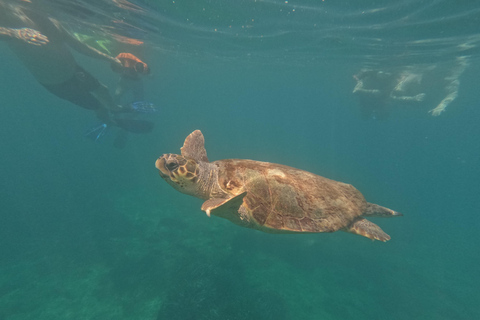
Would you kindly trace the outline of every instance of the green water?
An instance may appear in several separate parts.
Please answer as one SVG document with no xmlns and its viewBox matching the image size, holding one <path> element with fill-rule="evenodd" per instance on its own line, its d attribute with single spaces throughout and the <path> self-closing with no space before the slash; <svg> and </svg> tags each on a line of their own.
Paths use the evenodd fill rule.
<svg viewBox="0 0 480 320">
<path fill-rule="evenodd" d="M 322 62 L 309 66 L 287 62 L 267 64 L 240 58 L 220 59 L 216 56 L 187 59 L 169 52 L 145 51 L 154 75 L 144 80 L 146 94 L 161 110 L 152 119 L 157 126 L 150 135 L 130 135 L 126 149 L 113 148 L 114 131 L 97 144 L 82 135 L 96 121 L 93 115 L 51 95 L 38 84 L 1 42 L 2 59 L 0 85 L 2 115 L 0 171 L 0 320 L 54 319 L 231 319 L 479 319 L 478 229 L 480 160 L 477 75 L 480 70 L 475 58 L 462 76 L 460 95 L 443 116 L 433 118 L 427 113 L 429 107 L 393 111 L 387 121 L 361 121 L 352 89 L 359 65 L 354 62 Z M 404 213 L 403 217 L 389 219 L 371 218 L 393 238 L 385 244 L 347 233 L 295 235 L 274 235 L 241 228 L 217 217 L 208 218 L 200 208 L 202 201 L 179 193 L 161 179 L 153 163 L 162 153 L 178 153 L 186 136 L 197 128 L 204 133 L 209 159 L 244 158 L 285 164 L 355 185 L 368 200 Z M 111 88 L 116 82 L 107 64 L 77 55 L 78 62 Z"/>
</svg>

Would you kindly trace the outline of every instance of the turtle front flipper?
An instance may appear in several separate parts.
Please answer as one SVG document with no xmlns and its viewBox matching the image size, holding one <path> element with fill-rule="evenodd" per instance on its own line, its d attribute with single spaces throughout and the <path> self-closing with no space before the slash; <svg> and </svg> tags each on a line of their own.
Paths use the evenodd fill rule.
<svg viewBox="0 0 480 320">
<path fill-rule="evenodd" d="M 203 135 L 200 130 L 195 130 L 185 139 L 183 147 L 181 149 L 181 153 L 183 156 L 192 158 L 197 161 L 205 162 L 209 162 L 204 144 L 205 140 Z"/>
<path fill-rule="evenodd" d="M 345 231 L 363 236 L 373 240 L 379 240 L 385 242 L 391 239 L 389 235 L 384 232 L 380 227 L 364 218 L 362 218 L 357 220 L 344 229 Z"/>
<path fill-rule="evenodd" d="M 246 196 L 247 192 L 244 192 L 236 196 L 229 198 L 212 198 L 205 201 L 202 205 L 201 210 L 205 211 L 208 216 L 212 214 L 219 217 L 227 219 L 237 224 L 241 225 L 245 224 L 242 220 L 239 214 L 231 214 L 239 212 L 240 208 L 243 203 L 243 198 Z"/>
</svg>

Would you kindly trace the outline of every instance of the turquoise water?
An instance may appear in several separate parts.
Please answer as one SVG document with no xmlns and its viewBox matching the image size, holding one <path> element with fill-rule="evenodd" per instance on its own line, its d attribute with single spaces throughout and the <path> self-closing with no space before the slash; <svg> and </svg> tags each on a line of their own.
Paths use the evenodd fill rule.
<svg viewBox="0 0 480 320">
<path fill-rule="evenodd" d="M 149 135 L 130 135 L 126 149 L 113 148 L 114 131 L 97 144 L 82 136 L 96 121 L 94 115 L 46 92 L 1 42 L 0 86 L 2 113 L 0 171 L 0 320 L 56 319 L 479 319 L 479 188 L 480 171 L 478 73 L 475 26 L 479 6 L 467 1 L 453 8 L 443 1 L 385 2 L 385 17 L 375 11 L 370 16 L 371 29 L 358 12 L 376 9 L 377 3 L 345 1 L 322 9 L 315 1 L 259 1 L 261 8 L 254 1 L 228 2 L 211 13 L 217 1 L 184 2 L 167 10 L 151 1 L 135 2 L 148 10 L 140 16 L 130 13 L 131 23 L 143 23 L 144 58 L 152 68 L 152 76 L 145 79 L 146 96 L 161 109 L 153 118 L 157 128 Z M 403 217 L 389 219 L 371 218 L 393 238 L 385 244 L 347 233 L 295 235 L 274 235 L 241 228 L 216 217 L 208 218 L 200 208 L 202 201 L 177 192 L 160 178 L 153 163 L 162 153 L 178 153 L 186 136 L 197 128 L 204 133 L 209 159 L 244 158 L 285 164 L 356 186 L 368 200 L 404 213 Z M 470 64 L 462 75 L 458 98 L 438 117 L 430 116 L 428 100 L 416 107 L 393 109 L 386 121 L 362 120 L 353 91 L 353 77 L 364 64 L 393 65 L 431 60 L 442 67 L 464 52 L 457 47 L 469 39 Z M 107 64 L 76 54 L 79 63 L 111 88 L 117 80 Z M 218 24 L 237 33 L 252 11 L 259 26 L 236 38 L 229 30 L 218 36 L 211 29 Z M 99 13 L 113 6 L 110 1 L 96 2 L 77 2 Z M 397 14 L 423 27 L 397 28 L 391 19 Z M 284 20 L 276 9 L 291 10 L 306 12 L 303 18 Z M 75 18 L 95 24 L 110 22 L 108 14 Z M 436 38 L 421 45 L 397 51 L 412 41 Z M 322 31 L 309 26 L 319 13 Z M 270 43 L 260 42 L 259 34 L 269 35 Z M 436 23 L 448 15 L 449 27 Z M 184 23 L 183 15 L 189 15 L 194 24 Z M 384 39 L 379 49 L 374 38 Z"/>
</svg>

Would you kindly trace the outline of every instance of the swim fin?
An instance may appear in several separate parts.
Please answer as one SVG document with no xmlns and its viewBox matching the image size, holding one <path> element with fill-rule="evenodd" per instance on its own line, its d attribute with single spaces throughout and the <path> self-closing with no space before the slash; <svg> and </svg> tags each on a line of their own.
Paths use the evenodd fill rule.
<svg viewBox="0 0 480 320">
<path fill-rule="evenodd" d="M 86 137 L 91 139 L 97 142 L 106 134 L 108 126 L 104 123 L 100 124 L 102 125 L 98 125 L 88 130 L 85 134 Z"/>
<path fill-rule="evenodd" d="M 129 132 L 142 134 L 143 133 L 149 133 L 153 130 L 154 126 L 154 123 L 149 121 L 144 120 L 128 119 L 124 119 L 118 118 L 113 120 L 114 123 L 119 127 Z"/>
<path fill-rule="evenodd" d="M 138 101 L 136 102 L 135 102 L 130 105 L 133 111 L 137 113 L 154 113 L 158 111 L 154 104 L 146 101 Z"/>
</svg>

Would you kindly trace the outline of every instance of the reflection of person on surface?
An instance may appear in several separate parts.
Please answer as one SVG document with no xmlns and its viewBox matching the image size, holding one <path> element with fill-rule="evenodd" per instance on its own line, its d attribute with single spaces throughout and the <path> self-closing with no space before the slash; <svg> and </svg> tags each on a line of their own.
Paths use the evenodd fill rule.
<svg viewBox="0 0 480 320">
<path fill-rule="evenodd" d="M 455 65 L 450 71 L 444 79 L 445 83 L 444 88 L 446 95 L 435 108 L 429 111 L 433 116 L 437 116 L 444 112 L 446 108 L 451 102 L 455 100 L 458 95 L 458 91 L 460 84 L 459 78 L 465 70 L 468 65 L 468 58 L 465 56 L 460 56 L 455 59 Z"/>
<path fill-rule="evenodd" d="M 93 110 L 103 123 L 99 128 L 100 132 L 97 137 L 101 136 L 108 125 L 113 124 L 135 132 L 152 131 L 151 123 L 143 129 L 144 123 L 126 123 L 110 118 L 110 113 L 121 112 L 123 108 L 115 104 L 107 88 L 89 73 L 77 64 L 67 45 L 75 50 L 88 56 L 105 60 L 115 64 L 120 64 L 119 60 L 103 53 L 81 42 L 64 29 L 59 22 L 49 17 L 36 8 L 29 6 L 22 7 L 0 0 L 0 40 L 5 40 L 9 47 L 23 63 L 39 83 L 49 91 L 59 97 L 86 109 Z"/>
<path fill-rule="evenodd" d="M 424 101 L 427 95 L 424 91 L 431 89 L 429 95 L 436 96 L 440 90 L 447 94 L 438 104 L 435 108 L 429 111 L 433 116 L 437 116 L 441 114 L 452 101 L 458 96 L 459 83 L 459 78 L 468 64 L 467 57 L 459 57 L 455 59 L 455 65 L 446 71 L 436 65 L 424 66 L 411 66 L 403 68 L 400 72 L 396 71 L 388 72 L 370 69 L 363 69 L 354 77 L 357 82 L 353 92 L 358 98 L 363 118 L 384 119 L 388 113 L 388 109 L 392 107 L 392 104 L 405 106 L 406 105 L 418 104 Z M 437 91 L 432 91 L 432 89 L 437 89 Z"/>
<path fill-rule="evenodd" d="M 382 120 L 387 118 L 389 105 L 390 93 L 394 85 L 394 78 L 393 74 L 371 69 L 362 69 L 358 74 L 354 75 L 354 78 L 357 82 L 353 92 L 358 97 L 362 118 L 365 119 L 380 119 Z"/>
<path fill-rule="evenodd" d="M 396 84 L 390 94 L 390 98 L 393 100 L 407 102 L 418 102 L 423 101 L 425 97 L 425 93 L 421 93 L 415 94 L 421 84 L 422 78 L 422 73 L 414 72 L 410 70 L 403 70 L 395 80 Z"/>
</svg>

